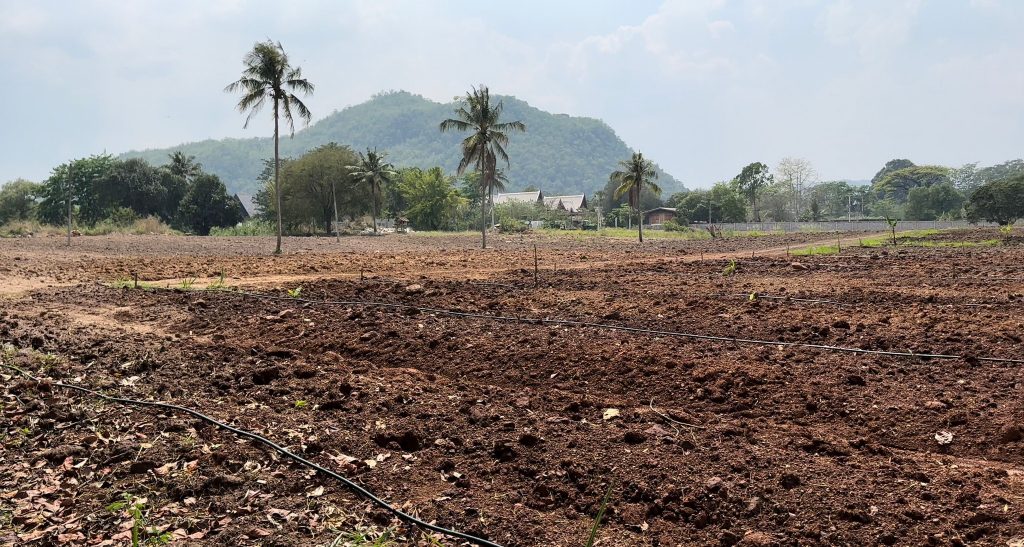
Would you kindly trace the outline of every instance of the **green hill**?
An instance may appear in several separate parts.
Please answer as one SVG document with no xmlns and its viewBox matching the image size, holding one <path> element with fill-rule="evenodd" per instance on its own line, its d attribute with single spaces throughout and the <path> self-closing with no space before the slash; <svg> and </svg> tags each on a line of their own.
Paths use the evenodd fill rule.
<svg viewBox="0 0 1024 547">
<path fill-rule="evenodd" d="M 549 194 L 591 193 L 602 188 L 619 160 L 628 158 L 631 152 L 608 125 L 597 119 L 548 113 L 528 105 L 525 101 L 506 96 L 501 98 L 505 108 L 503 120 L 523 120 L 527 127 L 527 133 L 512 135 L 508 150 L 512 164 L 507 172 L 511 183 L 510 191 L 533 185 Z M 399 167 L 416 166 L 424 168 L 440 165 L 447 171 L 455 170 L 460 157 L 459 142 L 466 134 L 438 132 L 439 123 L 453 114 L 454 104 L 440 104 L 406 92 L 389 92 L 376 95 L 369 101 L 334 113 L 281 141 L 281 157 L 295 157 L 313 148 L 332 141 L 362 150 L 369 147 L 387 151 L 389 160 Z M 272 138 L 231 139 L 188 143 L 170 148 L 127 152 L 122 157 L 141 157 L 156 165 L 165 164 L 170 152 L 178 150 L 196 157 L 206 170 L 220 176 L 231 192 L 255 194 L 255 180 L 261 168 L 261 160 L 273 156 Z M 677 180 L 662 172 L 660 182 L 666 194 L 683 188 Z"/>
</svg>

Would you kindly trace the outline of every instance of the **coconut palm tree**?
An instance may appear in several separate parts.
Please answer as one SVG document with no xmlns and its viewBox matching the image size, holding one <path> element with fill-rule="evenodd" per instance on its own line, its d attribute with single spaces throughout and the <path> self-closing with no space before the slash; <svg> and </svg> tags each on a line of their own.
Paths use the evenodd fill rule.
<svg viewBox="0 0 1024 547">
<path fill-rule="evenodd" d="M 291 66 L 281 44 L 268 40 L 255 44 L 252 50 L 243 59 L 244 69 L 240 79 L 230 84 L 225 89 L 226 93 L 241 90 L 242 96 L 237 105 L 239 112 L 248 112 L 244 127 L 247 127 L 253 116 L 259 112 L 268 100 L 272 102 L 274 126 L 274 182 L 277 216 L 277 241 L 275 254 L 281 254 L 282 226 L 282 210 L 280 184 L 279 127 L 279 119 L 283 116 L 289 127 L 291 136 L 295 135 L 293 109 L 308 124 L 311 119 L 311 113 L 303 103 L 293 92 L 297 91 L 307 95 L 312 94 L 314 85 L 302 77 L 301 68 Z"/>
<path fill-rule="evenodd" d="M 368 149 L 366 155 L 359 153 L 359 159 L 357 164 L 348 167 L 350 173 L 353 178 L 364 183 L 369 187 L 371 196 L 371 214 L 373 222 L 373 231 L 377 234 L 377 195 L 381 193 L 383 184 L 390 183 L 397 174 L 393 165 L 384 161 L 387 154 Z"/>
<path fill-rule="evenodd" d="M 642 228 L 643 220 L 640 208 L 640 200 L 641 192 L 647 188 L 659 196 L 661 192 L 660 187 L 654 182 L 658 177 L 653 162 L 644 158 L 641 152 L 634 152 L 630 160 L 623 160 L 618 163 L 622 169 L 612 173 L 611 178 L 617 185 L 614 193 L 616 200 L 628 192 L 628 202 L 638 215 L 638 232 L 639 242 L 643 243 L 643 232 Z"/>
<path fill-rule="evenodd" d="M 187 155 L 180 151 L 176 151 L 168 155 L 170 162 L 166 165 L 166 169 L 171 173 L 180 177 L 187 183 L 191 182 L 195 177 L 202 173 L 202 165 L 196 161 L 195 155 Z"/>
<path fill-rule="evenodd" d="M 461 143 L 463 156 L 458 167 L 458 174 L 462 175 L 471 164 L 480 173 L 481 223 L 482 247 L 486 247 L 487 212 L 488 198 L 498 186 L 497 166 L 498 160 L 504 161 L 507 167 L 511 165 L 505 147 L 508 143 L 508 131 L 526 131 L 526 126 L 521 121 L 499 122 L 504 104 L 500 101 L 495 104 L 491 104 L 488 87 L 481 85 L 468 92 L 455 112 L 456 117 L 444 120 L 440 125 L 441 132 L 455 130 L 472 132 Z"/>
</svg>

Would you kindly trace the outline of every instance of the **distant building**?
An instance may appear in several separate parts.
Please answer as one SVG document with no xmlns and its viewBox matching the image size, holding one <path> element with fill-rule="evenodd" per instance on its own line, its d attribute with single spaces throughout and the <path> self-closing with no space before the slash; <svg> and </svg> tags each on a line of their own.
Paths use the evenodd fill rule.
<svg viewBox="0 0 1024 547">
<path fill-rule="evenodd" d="M 578 195 L 552 196 L 543 198 L 543 204 L 550 209 L 556 210 L 560 209 L 572 213 L 578 212 L 588 208 L 586 198 L 584 194 Z"/>
<path fill-rule="evenodd" d="M 258 213 L 258 207 L 255 202 L 253 195 L 245 193 L 237 193 L 235 196 L 240 202 L 245 214 L 244 215 L 245 218 L 255 217 Z"/>
<path fill-rule="evenodd" d="M 644 224 L 647 225 L 660 225 L 675 218 L 676 214 L 676 208 L 660 207 L 643 212 Z"/>
<path fill-rule="evenodd" d="M 543 204 L 544 197 L 541 191 L 533 191 L 531 192 L 522 192 L 502 193 L 494 194 L 493 203 L 496 206 L 504 204 L 512 203 Z"/>
</svg>

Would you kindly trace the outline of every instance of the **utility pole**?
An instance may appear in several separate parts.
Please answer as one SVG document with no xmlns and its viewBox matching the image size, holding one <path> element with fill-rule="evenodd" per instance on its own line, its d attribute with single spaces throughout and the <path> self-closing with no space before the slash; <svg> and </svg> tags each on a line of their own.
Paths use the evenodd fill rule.
<svg viewBox="0 0 1024 547">
<path fill-rule="evenodd" d="M 852 222 L 852 194 L 848 194 L 848 222 Z"/>
</svg>

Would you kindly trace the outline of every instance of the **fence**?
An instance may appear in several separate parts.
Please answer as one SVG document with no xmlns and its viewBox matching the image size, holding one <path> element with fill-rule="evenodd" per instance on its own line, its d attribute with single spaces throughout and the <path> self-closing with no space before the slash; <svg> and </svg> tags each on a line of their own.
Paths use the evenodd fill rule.
<svg viewBox="0 0 1024 547">
<path fill-rule="evenodd" d="M 888 223 L 883 220 L 854 220 L 852 221 L 803 222 L 720 223 L 715 225 L 723 231 L 751 232 L 749 231 L 767 232 L 865 232 L 886 231 L 890 229 Z M 947 229 L 956 228 L 968 228 L 976 226 L 996 226 L 990 223 L 984 223 L 972 224 L 964 220 L 952 221 L 900 221 L 897 226 L 897 230 Z"/>
</svg>

